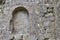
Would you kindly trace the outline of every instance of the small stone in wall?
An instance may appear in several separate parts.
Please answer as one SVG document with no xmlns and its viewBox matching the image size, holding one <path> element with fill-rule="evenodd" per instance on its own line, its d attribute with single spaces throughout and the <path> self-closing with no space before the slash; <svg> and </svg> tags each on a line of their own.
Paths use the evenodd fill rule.
<svg viewBox="0 0 60 40">
<path fill-rule="evenodd" d="M 53 13 L 49 13 L 45 15 L 45 17 L 49 17 L 53 16 Z"/>
<path fill-rule="evenodd" d="M 53 13 L 54 11 L 53 12 L 54 8 L 55 7 L 47 7 L 47 12 L 49 13 Z"/>
<path fill-rule="evenodd" d="M 51 22 L 49 21 L 44 21 L 44 26 L 50 26 L 51 24 Z"/>
<path fill-rule="evenodd" d="M 53 22 L 55 21 L 55 16 L 49 16 L 47 17 L 46 15 L 46 20 L 50 20 L 48 21 Z"/>
<path fill-rule="evenodd" d="M 12 0 L 8 0 L 10 1 Z"/>
<path fill-rule="evenodd" d="M 38 27 L 40 27 L 40 24 L 37 24 Z"/>
</svg>

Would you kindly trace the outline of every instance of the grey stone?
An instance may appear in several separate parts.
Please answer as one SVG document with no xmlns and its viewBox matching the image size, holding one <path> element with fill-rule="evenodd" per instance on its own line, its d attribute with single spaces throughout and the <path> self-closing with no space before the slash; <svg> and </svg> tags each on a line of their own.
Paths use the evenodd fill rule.
<svg viewBox="0 0 60 40">
<path fill-rule="evenodd" d="M 60 0 L 0 0 L 0 40 L 60 40 L 60 30 L 59 32 L 60 28 Z M 53 9 L 50 8 L 53 7 Z M 47 8 L 48 6 L 48 10 Z"/>
</svg>

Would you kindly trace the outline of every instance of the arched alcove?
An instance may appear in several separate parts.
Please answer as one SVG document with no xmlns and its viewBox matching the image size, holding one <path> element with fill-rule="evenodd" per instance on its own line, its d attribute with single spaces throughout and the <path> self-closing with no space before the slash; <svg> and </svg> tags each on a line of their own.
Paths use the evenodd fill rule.
<svg viewBox="0 0 60 40">
<path fill-rule="evenodd" d="M 29 26 L 29 14 L 26 8 L 22 7 L 17 7 L 17 9 L 16 7 L 12 13 L 12 19 L 10 21 L 10 27 L 9 28 L 12 33 L 17 33 L 22 34 L 27 32 L 29 30 L 27 30 Z"/>
</svg>

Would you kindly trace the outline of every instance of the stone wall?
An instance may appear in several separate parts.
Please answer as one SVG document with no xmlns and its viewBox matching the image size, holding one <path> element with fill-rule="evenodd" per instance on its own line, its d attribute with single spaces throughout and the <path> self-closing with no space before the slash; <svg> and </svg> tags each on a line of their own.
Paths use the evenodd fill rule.
<svg viewBox="0 0 60 40">
<path fill-rule="evenodd" d="M 60 31 L 60 25 L 59 27 L 60 23 L 60 12 L 59 14 L 60 10 L 60 0 L 2 0 L 0 4 L 0 40 L 60 40 L 60 33 L 59 29 Z"/>
</svg>

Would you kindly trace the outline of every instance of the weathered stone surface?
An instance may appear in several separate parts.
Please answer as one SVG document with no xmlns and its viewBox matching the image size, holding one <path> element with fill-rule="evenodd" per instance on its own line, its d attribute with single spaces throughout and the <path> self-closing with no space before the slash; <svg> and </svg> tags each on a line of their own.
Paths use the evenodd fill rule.
<svg viewBox="0 0 60 40">
<path fill-rule="evenodd" d="M 60 28 L 60 0 L 1 0 L 0 3 L 0 40 L 60 40 L 60 30 L 59 32 Z"/>
</svg>

